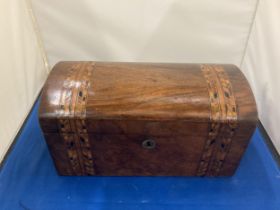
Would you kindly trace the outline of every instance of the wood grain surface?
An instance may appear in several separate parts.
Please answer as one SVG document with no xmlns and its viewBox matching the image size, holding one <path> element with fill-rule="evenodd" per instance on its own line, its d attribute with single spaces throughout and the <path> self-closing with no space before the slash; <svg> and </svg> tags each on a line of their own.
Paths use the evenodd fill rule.
<svg viewBox="0 0 280 210">
<path fill-rule="evenodd" d="M 211 64 L 179 64 L 157 63 L 131 63 L 89 62 L 75 61 L 77 62 L 60 62 L 53 69 L 46 83 L 42 94 L 39 115 L 40 123 L 51 154 L 59 174 L 64 175 L 129 175 L 145 176 L 149 175 L 184 176 L 229 176 L 234 173 L 254 131 L 257 120 L 257 112 L 254 97 L 246 79 L 239 69 L 233 65 Z"/>
</svg>

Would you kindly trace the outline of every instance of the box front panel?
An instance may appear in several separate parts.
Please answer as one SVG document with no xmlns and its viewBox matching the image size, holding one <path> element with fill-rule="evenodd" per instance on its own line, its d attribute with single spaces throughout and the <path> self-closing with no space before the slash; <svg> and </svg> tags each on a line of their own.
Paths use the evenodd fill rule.
<svg viewBox="0 0 280 210">
<path fill-rule="evenodd" d="M 128 176 L 132 175 L 145 176 L 150 175 L 183 176 L 195 176 L 202 153 L 207 135 L 208 123 L 186 123 L 180 124 L 180 122 L 175 123 L 167 122 L 166 126 L 164 122 L 148 122 L 141 127 L 138 127 L 138 133 L 133 134 L 128 130 L 125 132 L 119 128 L 128 126 L 127 122 L 117 123 L 110 122 L 116 128 L 120 130 L 108 128 L 116 133 L 110 133 L 98 132 L 89 134 L 93 157 L 95 174 L 98 175 L 124 175 Z M 99 132 L 106 128 L 109 122 L 99 123 Z M 161 129 L 156 130 L 155 126 L 161 127 Z M 133 126 L 133 122 L 129 122 L 129 126 Z M 173 124 L 173 128 L 168 126 Z"/>
</svg>

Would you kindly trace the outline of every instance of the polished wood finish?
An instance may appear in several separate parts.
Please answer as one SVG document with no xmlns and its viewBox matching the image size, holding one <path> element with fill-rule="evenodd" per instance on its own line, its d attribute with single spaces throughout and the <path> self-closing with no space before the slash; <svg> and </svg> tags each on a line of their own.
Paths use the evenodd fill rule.
<svg viewBox="0 0 280 210">
<path fill-rule="evenodd" d="M 60 62 L 53 69 L 46 83 L 42 94 L 39 115 L 40 123 L 57 170 L 62 175 L 150 175 L 195 176 L 229 176 L 234 173 L 253 133 L 256 126 L 257 118 L 256 106 L 252 92 L 246 79 L 239 69 L 233 65 L 196 64 L 138 63 L 81 62 Z"/>
</svg>

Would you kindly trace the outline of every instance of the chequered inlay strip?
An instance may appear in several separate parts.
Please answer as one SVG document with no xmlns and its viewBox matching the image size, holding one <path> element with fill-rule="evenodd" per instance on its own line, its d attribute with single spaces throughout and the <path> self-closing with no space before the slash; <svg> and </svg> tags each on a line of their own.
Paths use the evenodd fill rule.
<svg viewBox="0 0 280 210">
<path fill-rule="evenodd" d="M 94 166 L 93 159 L 90 147 L 89 138 L 86 126 L 86 104 L 88 96 L 88 89 L 90 85 L 90 81 L 89 80 L 91 76 L 94 63 L 84 63 L 73 66 L 69 69 L 68 74 L 63 84 L 62 93 L 60 100 L 60 109 L 58 115 L 58 121 L 60 133 L 66 145 L 69 160 L 72 170 L 69 174 L 78 175 L 94 175 Z"/>
<path fill-rule="evenodd" d="M 231 141 L 237 126 L 237 108 L 231 85 L 228 77 L 226 73 L 222 67 L 215 65 L 202 65 L 201 69 L 207 83 L 210 101 L 210 121 L 208 135 L 200 161 L 197 172 L 197 176 L 203 176 L 205 175 L 214 176 L 218 175 L 223 165 L 226 155 L 230 149 Z"/>
</svg>

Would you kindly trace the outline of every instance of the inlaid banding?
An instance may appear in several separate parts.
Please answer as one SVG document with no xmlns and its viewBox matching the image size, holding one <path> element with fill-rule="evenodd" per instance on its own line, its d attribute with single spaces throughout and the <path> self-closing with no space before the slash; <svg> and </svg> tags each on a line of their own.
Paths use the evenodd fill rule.
<svg viewBox="0 0 280 210">
<path fill-rule="evenodd" d="M 221 169 L 226 156 L 229 151 L 231 143 L 232 138 L 237 127 L 237 107 L 231 84 L 229 80 L 228 76 L 222 67 L 217 65 L 202 65 L 201 68 L 204 77 L 207 83 L 207 87 L 209 95 L 210 107 L 210 119 L 209 126 L 208 135 L 201 158 L 199 164 L 196 175 L 201 176 L 207 175 L 210 176 L 218 176 Z"/>
<path fill-rule="evenodd" d="M 90 62 L 79 64 L 74 66 L 69 69 L 68 74 L 63 84 L 61 97 L 60 100 L 60 108 L 58 111 L 58 125 L 61 137 L 62 137 L 66 146 L 69 162 L 74 175 L 94 175 L 94 164 L 90 145 L 89 138 L 86 125 L 86 106 L 88 95 L 88 89 L 90 85 L 90 77 L 91 77 L 94 64 Z"/>
</svg>

